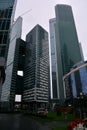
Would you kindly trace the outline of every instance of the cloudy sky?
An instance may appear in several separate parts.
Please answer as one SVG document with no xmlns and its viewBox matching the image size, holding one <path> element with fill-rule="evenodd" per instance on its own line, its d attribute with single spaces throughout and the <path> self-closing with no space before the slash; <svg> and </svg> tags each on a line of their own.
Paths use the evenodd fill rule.
<svg viewBox="0 0 87 130">
<path fill-rule="evenodd" d="M 55 5 L 58 4 L 67 4 L 72 6 L 75 22 L 78 36 L 79 42 L 81 42 L 84 56 L 85 60 L 87 60 L 87 0 L 16 0 L 18 1 L 17 4 L 15 16 L 15 19 L 19 16 L 25 13 L 25 12 L 30 11 L 21 17 L 23 17 L 22 38 L 23 39 L 25 39 L 26 34 L 37 24 L 39 24 L 43 27 L 49 32 L 49 19 L 53 18 L 54 16 L 55 18 Z"/>
</svg>

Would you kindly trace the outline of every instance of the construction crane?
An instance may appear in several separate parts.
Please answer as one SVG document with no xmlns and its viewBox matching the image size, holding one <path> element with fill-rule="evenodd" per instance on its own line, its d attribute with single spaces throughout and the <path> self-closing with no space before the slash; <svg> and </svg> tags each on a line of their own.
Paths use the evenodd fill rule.
<svg viewBox="0 0 87 130">
<path fill-rule="evenodd" d="M 21 16 L 25 15 L 33 9 L 30 9 L 24 12 L 24 13 L 19 16 Z"/>
<path fill-rule="evenodd" d="M 32 11 L 32 9 L 30 9 L 26 11 L 20 15 L 19 14 L 20 17 L 23 16 Z M 18 19 L 16 18 L 15 18 L 14 22 Z"/>
</svg>

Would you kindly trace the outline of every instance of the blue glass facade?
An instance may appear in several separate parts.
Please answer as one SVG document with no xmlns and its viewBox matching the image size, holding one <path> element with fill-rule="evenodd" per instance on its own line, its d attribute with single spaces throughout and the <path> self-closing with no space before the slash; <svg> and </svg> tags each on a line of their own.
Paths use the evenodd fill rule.
<svg viewBox="0 0 87 130">
<path fill-rule="evenodd" d="M 0 57 L 5 57 L 3 58 L 7 59 L 7 55 L 9 44 L 10 28 L 13 22 L 15 8 L 16 4 L 16 0 L 0 0 Z"/>
<path fill-rule="evenodd" d="M 70 98 L 71 96 L 75 98 L 76 97 L 80 95 L 80 93 L 87 94 L 87 61 L 83 61 L 73 66 L 70 72 L 65 76 L 64 81 L 65 79 L 65 84 L 66 98 Z M 68 93 L 67 90 L 67 86 L 68 86 L 70 86 L 68 88 Z M 66 80 L 68 83 L 68 85 L 66 84 Z M 73 91 L 69 91 L 70 89 Z"/>
<path fill-rule="evenodd" d="M 86 65 L 85 67 L 80 68 L 79 70 L 75 72 L 74 72 L 73 76 L 71 73 L 72 78 L 71 78 L 74 83 L 73 85 L 72 83 L 73 94 L 75 97 L 79 95 L 81 92 L 85 94 L 87 94 L 87 66 L 86 64 L 87 64 L 87 62 L 82 62 L 80 63 L 75 66 L 80 67 L 82 67 L 80 66 Z M 75 73 L 77 72 L 79 74 L 76 75 Z M 76 89 L 74 90 L 74 85 Z M 75 91 L 76 90 L 76 93 Z"/>
</svg>

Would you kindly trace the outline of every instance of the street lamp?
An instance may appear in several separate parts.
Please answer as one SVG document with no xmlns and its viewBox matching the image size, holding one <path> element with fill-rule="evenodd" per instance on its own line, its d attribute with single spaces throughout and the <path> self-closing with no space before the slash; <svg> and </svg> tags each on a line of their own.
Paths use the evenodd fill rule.
<svg viewBox="0 0 87 130">
<path fill-rule="evenodd" d="M 78 98 L 79 100 L 79 104 L 80 110 L 79 108 L 80 112 L 80 118 L 84 117 L 83 116 L 83 93 L 81 91 Z"/>
</svg>

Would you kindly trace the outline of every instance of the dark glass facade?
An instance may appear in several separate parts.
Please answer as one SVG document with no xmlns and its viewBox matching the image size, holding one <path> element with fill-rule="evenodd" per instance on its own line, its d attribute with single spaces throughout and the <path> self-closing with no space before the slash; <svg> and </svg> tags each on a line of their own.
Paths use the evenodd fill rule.
<svg viewBox="0 0 87 130">
<path fill-rule="evenodd" d="M 14 102 L 15 98 L 16 85 L 18 84 L 16 84 L 17 80 L 16 82 L 17 78 L 17 71 L 18 67 L 19 53 L 20 55 L 19 50 L 20 50 L 19 47 L 21 42 L 20 41 L 19 43 L 17 39 L 21 37 L 22 27 L 22 19 L 20 16 L 15 22 L 12 27 L 11 30 L 11 32 L 10 41 L 8 54 L 6 68 L 6 76 L 5 81 L 2 87 L 1 101 L 3 105 L 4 102 L 8 104 L 10 103 L 12 104 Z"/>
<path fill-rule="evenodd" d="M 71 6 L 65 5 L 56 5 L 55 9 L 56 13 L 56 48 L 57 64 L 58 78 L 59 94 L 60 99 L 64 99 L 64 91 L 63 80 L 63 76 L 69 72 L 71 67 L 75 64 L 82 60 L 81 52 L 78 40 L 76 29 L 75 25 L 72 11 Z"/>
<path fill-rule="evenodd" d="M 54 17 L 52 20 L 51 18 L 49 22 L 50 24 L 50 45 L 51 53 L 50 51 L 51 59 L 51 67 L 50 72 L 51 70 L 50 74 L 51 73 L 50 75 L 51 79 L 51 98 L 56 99 L 54 98 L 58 98 L 58 94 L 57 85 L 57 76 L 56 71 L 57 73 L 56 68 L 56 53 L 55 40 L 55 26 L 56 20 Z"/>
<path fill-rule="evenodd" d="M 22 19 L 23 18 L 19 17 L 12 27 L 11 34 L 9 49 L 8 54 L 6 69 L 6 78 L 2 88 L 1 97 L 1 107 L 4 108 L 12 109 L 14 108 L 15 96 L 16 94 L 20 94 L 22 95 L 22 99 L 23 107 L 25 107 L 25 105 L 29 105 L 27 106 L 31 108 L 27 110 L 34 110 L 39 107 L 45 108 L 47 106 L 49 94 L 48 92 L 49 86 L 49 51 L 48 34 L 40 25 L 36 25 L 32 30 L 32 31 L 27 34 L 26 38 L 26 42 L 20 39 L 21 35 Z M 21 70 L 22 72 L 23 70 L 23 76 L 20 76 L 16 73 Z"/>
<path fill-rule="evenodd" d="M 7 54 L 9 45 L 10 37 L 10 28 L 13 22 L 15 8 L 16 4 L 16 0 L 0 0 L 0 57 L 4 57 L 6 59 L 7 58 Z"/>
<path fill-rule="evenodd" d="M 27 34 L 26 39 L 26 49 L 25 58 L 24 75 L 24 85 L 23 98 L 23 102 L 36 102 L 47 103 L 48 101 L 48 96 L 49 80 L 49 48 L 48 37 L 48 33 L 39 25 L 37 25 Z M 36 105 L 31 103 L 31 108 L 33 108 L 32 104 L 33 105 Z"/>
</svg>

